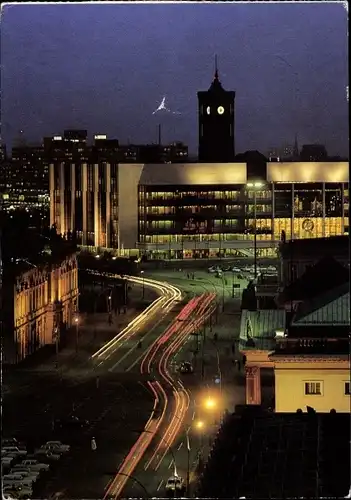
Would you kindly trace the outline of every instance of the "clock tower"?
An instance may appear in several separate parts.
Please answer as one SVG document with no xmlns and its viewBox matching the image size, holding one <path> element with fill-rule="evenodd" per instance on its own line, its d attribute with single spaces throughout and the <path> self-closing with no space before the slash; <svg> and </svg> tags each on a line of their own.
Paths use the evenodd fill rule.
<svg viewBox="0 0 351 500">
<path fill-rule="evenodd" d="M 214 78 L 208 91 L 201 91 L 197 92 L 198 98 L 199 132 L 198 162 L 211 163 L 233 162 L 235 154 L 234 137 L 234 110 L 235 92 L 224 90 L 219 79 L 217 64 L 216 59 Z"/>
</svg>

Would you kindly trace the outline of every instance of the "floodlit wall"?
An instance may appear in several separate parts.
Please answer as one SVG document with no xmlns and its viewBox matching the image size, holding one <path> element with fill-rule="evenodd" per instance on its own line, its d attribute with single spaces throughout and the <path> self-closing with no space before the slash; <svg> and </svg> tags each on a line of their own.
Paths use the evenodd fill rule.
<svg viewBox="0 0 351 500">
<path fill-rule="evenodd" d="M 305 412 L 306 406 L 310 406 L 318 412 L 324 413 L 329 413 L 332 408 L 339 412 L 350 412 L 350 396 L 345 393 L 345 384 L 350 381 L 350 363 L 346 361 L 322 362 L 313 362 L 295 363 L 275 363 L 275 411 L 279 413 L 282 412 L 295 412 L 300 408 Z M 320 383 L 320 390 L 321 394 L 305 395 L 305 383 L 316 383 Z"/>
</svg>

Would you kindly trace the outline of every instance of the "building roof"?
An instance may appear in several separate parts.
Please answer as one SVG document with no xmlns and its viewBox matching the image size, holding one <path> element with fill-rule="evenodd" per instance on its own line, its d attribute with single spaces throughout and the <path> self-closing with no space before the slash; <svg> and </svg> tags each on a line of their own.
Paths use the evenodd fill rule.
<svg viewBox="0 0 351 500">
<path fill-rule="evenodd" d="M 334 325 L 350 325 L 350 305 L 349 280 L 340 285 L 300 304 L 292 321 L 292 325 L 300 326 L 303 325 Z"/>
<path fill-rule="evenodd" d="M 348 356 L 350 349 L 348 335 L 349 333 L 347 328 L 329 329 L 323 332 L 320 328 L 309 329 L 301 328 L 292 332 L 289 331 L 287 338 L 280 339 L 276 342 L 275 351 L 269 356 L 273 358 L 279 357 L 283 358 L 290 357 L 314 356 L 321 357 L 337 355 L 343 355 Z M 323 338 L 324 335 L 329 337 L 329 339 Z M 297 336 L 301 333 L 301 337 Z M 301 330 L 299 333 L 297 330 Z"/>
<path fill-rule="evenodd" d="M 306 270 L 302 276 L 286 287 L 284 289 L 278 299 L 279 303 L 285 303 L 290 301 L 303 300 L 310 300 L 315 297 L 346 283 L 349 281 L 349 271 L 332 257 L 330 256 L 326 256 L 320 260 L 314 265 Z"/>
<path fill-rule="evenodd" d="M 275 345 L 275 336 L 276 330 L 285 330 L 286 322 L 286 314 L 285 310 L 261 310 L 253 311 L 243 310 L 241 315 L 240 336 L 240 347 L 268 350 L 274 349 Z"/>
<path fill-rule="evenodd" d="M 253 498 L 344 497 L 349 493 L 350 461 L 349 443 L 350 439 L 350 422 L 348 414 L 335 414 L 279 413 L 265 412 L 256 407 L 243 410 L 243 415 L 232 415 L 226 419 L 218 434 L 200 482 L 197 498 Z"/>
<path fill-rule="evenodd" d="M 174 164 L 144 164 L 139 184 L 144 185 L 218 185 L 247 184 L 247 163 L 195 163 L 187 162 Z M 328 182 L 336 183 L 341 182 L 348 183 L 348 162 L 279 162 L 275 163 L 267 162 L 267 182 Z M 265 158 L 258 151 L 249 151 L 235 157 L 239 159 L 246 159 L 251 162 L 257 161 L 261 162 Z"/>
<path fill-rule="evenodd" d="M 220 185 L 246 184 L 247 180 L 246 163 L 178 163 L 174 164 L 144 164 L 139 182 L 140 185 L 167 185 L 171 186 L 178 185 L 207 185 L 211 186 Z"/>
<path fill-rule="evenodd" d="M 267 182 L 283 182 L 288 183 L 292 182 L 313 183 L 317 182 L 342 183 L 349 183 L 349 162 L 269 162 L 267 165 Z"/>
<path fill-rule="evenodd" d="M 349 236 L 331 236 L 333 237 L 317 238 L 299 239 L 287 241 L 286 243 L 281 243 L 279 251 L 283 259 L 296 259 L 302 257 L 307 257 L 314 256 L 318 258 L 322 255 L 330 254 L 335 256 L 340 255 L 347 257 L 349 254 Z"/>
</svg>

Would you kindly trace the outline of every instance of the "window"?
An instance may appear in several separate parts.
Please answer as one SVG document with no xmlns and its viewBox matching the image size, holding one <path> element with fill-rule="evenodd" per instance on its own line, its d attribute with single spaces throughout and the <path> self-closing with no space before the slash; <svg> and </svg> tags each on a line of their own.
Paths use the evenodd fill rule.
<svg viewBox="0 0 351 500">
<path fill-rule="evenodd" d="M 351 395 L 350 388 L 350 382 L 345 382 L 344 387 L 345 395 Z"/>
<path fill-rule="evenodd" d="M 322 395 L 322 382 L 312 381 L 314 382 L 305 382 L 305 395 Z"/>
</svg>

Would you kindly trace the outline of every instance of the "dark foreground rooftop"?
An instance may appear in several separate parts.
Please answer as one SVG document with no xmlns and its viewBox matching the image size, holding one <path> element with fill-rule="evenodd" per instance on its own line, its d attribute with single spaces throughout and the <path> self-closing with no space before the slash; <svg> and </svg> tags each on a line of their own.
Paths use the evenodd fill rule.
<svg viewBox="0 0 351 500">
<path fill-rule="evenodd" d="M 200 481 L 198 496 L 208 498 L 273 498 L 337 496 L 344 497 L 348 494 L 350 486 L 350 418 L 348 414 L 277 414 L 265 412 L 258 407 L 245 408 L 242 415 L 234 414 L 228 417 L 218 434 L 206 467 Z"/>
</svg>

